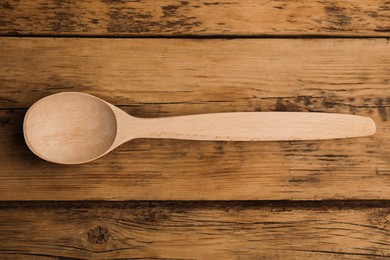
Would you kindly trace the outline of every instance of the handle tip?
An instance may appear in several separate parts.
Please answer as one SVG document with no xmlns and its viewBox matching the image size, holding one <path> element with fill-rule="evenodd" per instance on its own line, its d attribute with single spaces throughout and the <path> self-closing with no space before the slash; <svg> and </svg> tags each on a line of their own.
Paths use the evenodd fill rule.
<svg viewBox="0 0 390 260">
<path fill-rule="evenodd" d="M 374 135 L 376 132 L 376 126 L 375 121 L 371 118 L 367 117 L 367 135 Z"/>
</svg>

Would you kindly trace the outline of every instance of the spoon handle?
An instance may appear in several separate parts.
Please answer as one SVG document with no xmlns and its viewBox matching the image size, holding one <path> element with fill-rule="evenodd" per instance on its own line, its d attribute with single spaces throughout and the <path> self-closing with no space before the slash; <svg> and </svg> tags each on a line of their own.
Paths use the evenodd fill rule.
<svg viewBox="0 0 390 260">
<path fill-rule="evenodd" d="M 235 112 L 233 113 L 220 113 L 182 116 L 148 119 L 138 119 L 141 125 L 143 130 L 140 137 L 155 138 L 165 138 L 199 140 L 220 140 L 243 141 L 268 141 L 291 140 L 313 140 L 343 138 L 358 137 L 371 135 L 375 133 L 376 127 L 374 122 L 371 118 L 367 117 L 352 115 L 329 113 L 297 112 Z"/>
</svg>

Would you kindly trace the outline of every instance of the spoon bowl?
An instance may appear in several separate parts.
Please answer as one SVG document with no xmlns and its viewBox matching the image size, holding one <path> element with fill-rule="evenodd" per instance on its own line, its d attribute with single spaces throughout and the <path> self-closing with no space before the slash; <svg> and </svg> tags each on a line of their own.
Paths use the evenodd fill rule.
<svg viewBox="0 0 390 260">
<path fill-rule="evenodd" d="M 52 95 L 44 98 L 35 103 L 28 111 L 25 117 L 24 124 L 24 134 L 27 145 L 35 154 L 44 159 L 55 163 L 68 164 L 83 163 L 94 159 L 102 155 L 111 147 L 115 140 L 117 131 L 117 124 L 115 114 L 108 104 L 102 100 L 88 94 L 68 92 Z"/>
<path fill-rule="evenodd" d="M 315 140 L 346 138 L 367 136 L 375 133 L 376 129 L 374 121 L 370 118 L 362 116 L 330 113 L 296 112 L 250 112 L 216 113 L 207 114 L 145 119 L 131 116 L 122 110 L 103 100 L 88 94 L 76 92 L 65 92 L 46 97 L 36 102 L 26 113 L 23 129 L 26 142 L 31 151 L 43 159 L 56 163 L 65 164 L 79 164 L 94 160 L 104 155 L 130 139 L 139 138 L 163 138 L 201 140 L 236 141 L 272 141 Z"/>
</svg>

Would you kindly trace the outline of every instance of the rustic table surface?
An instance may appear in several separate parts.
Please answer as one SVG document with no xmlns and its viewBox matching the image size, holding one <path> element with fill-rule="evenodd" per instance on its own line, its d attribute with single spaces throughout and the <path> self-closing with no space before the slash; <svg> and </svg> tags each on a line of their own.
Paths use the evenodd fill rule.
<svg viewBox="0 0 390 260">
<path fill-rule="evenodd" d="M 342 258 L 361 259 L 390 257 L 390 42 L 390 2 L 386 0 L 355 1 L 351 0 L 260 0 L 202 1 L 156 0 L 108 1 L 4 0 L 0 5 L 0 259 L 254 259 L 325 259 Z M 80 91 L 96 95 L 139 117 L 157 117 L 216 112 L 295 111 L 332 112 L 369 116 L 377 123 L 377 133 L 371 137 L 338 140 L 282 142 L 217 142 L 145 139 L 134 140 L 123 145 L 105 157 L 87 164 L 72 166 L 57 165 L 41 160 L 30 152 L 24 142 L 22 131 L 23 116 L 30 105 L 42 97 L 64 91 Z"/>
</svg>

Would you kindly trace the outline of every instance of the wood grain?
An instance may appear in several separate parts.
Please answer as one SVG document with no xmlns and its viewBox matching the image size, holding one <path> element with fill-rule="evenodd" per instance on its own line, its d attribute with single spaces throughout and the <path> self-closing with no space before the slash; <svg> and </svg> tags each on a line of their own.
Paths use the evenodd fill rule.
<svg viewBox="0 0 390 260">
<path fill-rule="evenodd" d="M 0 146 L 1 151 L 0 196 L 2 200 L 177 200 L 263 200 L 390 199 L 390 125 L 389 121 L 390 91 L 389 85 L 390 45 L 385 39 L 334 39 L 280 40 L 276 39 L 256 40 L 230 40 L 98 39 L 2 38 L 0 42 L 0 58 L 3 62 L 0 71 Z M 292 142 L 222 142 L 137 139 L 125 144 L 110 154 L 92 163 L 76 166 L 57 166 L 39 159 L 29 151 L 23 140 L 22 125 L 25 109 L 41 97 L 61 91 L 82 91 L 96 95 L 116 105 L 133 115 L 143 117 L 156 117 L 217 112 L 284 111 L 332 112 L 370 116 L 377 123 L 377 133 L 372 137 L 343 140 Z"/>
<path fill-rule="evenodd" d="M 389 259 L 390 184 L 390 43 L 390 2 L 386 0 L 327 0 L 277 1 L 255 0 L 221 2 L 217 1 L 158 0 L 154 1 L 58 0 L 4 0 L 0 5 L 0 201 L 0 259 L 282 259 Z M 216 142 L 134 139 L 98 161 L 79 166 L 59 166 L 41 160 L 29 151 L 23 139 L 22 122 L 27 108 L 40 98 L 62 91 L 80 91 L 93 94 L 114 104 L 133 115 L 146 118 L 224 112 L 280 111 L 331 112 L 368 116 L 374 119 L 378 129 L 374 137 L 343 140 L 292 142 Z M 231 201 L 114 202 L 115 200 L 241 200 Z M 290 38 L 353 37 L 349 39 L 284 39 Z M 156 37 L 152 39 L 115 39 L 115 37 Z M 198 39 L 156 39 L 164 37 L 190 37 Z M 278 201 L 273 200 L 329 200 L 339 201 Z M 364 37 L 380 37 L 384 39 L 364 39 Z"/>
<path fill-rule="evenodd" d="M 36 203 L 30 204 L 24 203 L 2 204 L 0 211 L 0 232 L 2 239 L 0 253 L 1 259 L 30 259 L 35 256 L 41 258 L 114 259 L 261 259 L 377 259 L 390 257 L 389 244 L 390 207 L 388 203 L 357 203 L 346 205 L 287 203 L 268 204 L 241 202 L 217 203 L 213 202 L 183 203 L 158 203 L 152 202 L 132 203 Z"/>
<path fill-rule="evenodd" d="M 296 35 L 345 36 L 369 36 L 390 37 L 390 3 L 386 0 L 371 0 L 365 1 L 343 0 L 311 0 L 291 1 L 285 0 L 273 1 L 261 0 L 231 1 L 211 1 L 197 0 L 193 1 L 175 0 L 168 0 L 148 1 L 144 0 L 130 1 L 116 1 L 94 0 L 81 1 L 71 0 L 67 1 L 45 0 L 32 1 L 24 0 L 7 0 L 0 3 L 0 34 L 7 35 L 76 35 L 99 36 L 208 36 L 216 35 L 245 36 L 283 35 L 287 36 Z"/>
</svg>

